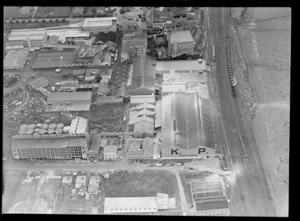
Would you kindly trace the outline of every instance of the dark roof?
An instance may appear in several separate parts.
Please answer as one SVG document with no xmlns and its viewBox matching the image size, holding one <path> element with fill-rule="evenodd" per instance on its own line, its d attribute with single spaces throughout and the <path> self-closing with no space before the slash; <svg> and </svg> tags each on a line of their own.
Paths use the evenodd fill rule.
<svg viewBox="0 0 300 221">
<path fill-rule="evenodd" d="M 55 136 L 33 136 L 27 137 L 13 136 L 12 139 L 12 147 L 25 149 L 26 148 L 60 148 L 70 146 L 87 146 L 85 136 L 71 136 L 67 135 L 63 136 L 57 136 L 53 135 Z"/>
<path fill-rule="evenodd" d="M 226 199 L 219 201 L 200 202 L 195 202 L 196 206 L 196 211 L 210 210 L 223 209 L 227 209 L 228 207 L 228 203 Z"/>
<path fill-rule="evenodd" d="M 49 93 L 47 102 L 60 101 L 80 101 L 84 100 L 89 101 L 91 100 L 92 93 L 90 92 L 57 92 L 53 93 Z"/>
<path fill-rule="evenodd" d="M 136 58 L 133 63 L 133 72 L 131 88 L 131 94 L 134 95 L 150 95 L 154 93 L 155 87 L 155 66 L 153 65 L 154 61 L 149 59 L 146 55 L 141 55 Z"/>
</svg>

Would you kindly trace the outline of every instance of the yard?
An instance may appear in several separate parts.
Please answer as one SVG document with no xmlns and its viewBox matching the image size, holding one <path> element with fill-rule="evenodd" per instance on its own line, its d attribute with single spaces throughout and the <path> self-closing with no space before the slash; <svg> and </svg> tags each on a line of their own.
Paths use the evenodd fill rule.
<svg viewBox="0 0 300 221">
<path fill-rule="evenodd" d="M 20 7 L 4 7 L 4 11 L 3 9 L 4 15 L 4 19 L 17 18 L 19 11 L 22 8 Z"/>
</svg>

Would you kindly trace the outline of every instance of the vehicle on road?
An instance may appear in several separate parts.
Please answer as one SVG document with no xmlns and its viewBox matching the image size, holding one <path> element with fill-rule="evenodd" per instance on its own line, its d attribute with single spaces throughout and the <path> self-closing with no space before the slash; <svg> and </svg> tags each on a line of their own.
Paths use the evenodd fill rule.
<svg viewBox="0 0 300 221">
<path fill-rule="evenodd" d="M 55 69 L 56 74 L 57 73 L 61 72 L 61 69 Z"/>
</svg>

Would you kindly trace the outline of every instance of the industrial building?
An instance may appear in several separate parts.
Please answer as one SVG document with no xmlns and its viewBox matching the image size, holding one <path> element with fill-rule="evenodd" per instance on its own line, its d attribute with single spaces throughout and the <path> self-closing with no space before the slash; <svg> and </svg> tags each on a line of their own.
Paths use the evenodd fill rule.
<svg viewBox="0 0 300 221">
<path fill-rule="evenodd" d="M 130 34 L 124 34 L 122 38 L 121 51 L 121 62 L 123 62 L 127 60 L 128 59 L 132 59 L 137 56 L 144 55 L 146 55 L 147 43 L 147 35 L 143 33 L 132 33 Z"/>
<path fill-rule="evenodd" d="M 117 18 L 115 17 L 100 17 L 96 18 L 87 18 L 83 21 L 82 25 L 82 29 L 85 31 L 88 31 L 93 33 L 106 32 L 104 33 L 111 32 L 116 32 L 117 28 L 116 22 Z"/>
<path fill-rule="evenodd" d="M 143 103 L 141 104 L 131 105 L 130 109 L 129 124 L 129 131 L 132 131 L 136 137 L 144 137 L 146 136 L 153 137 L 154 133 L 154 123 L 155 107 L 153 104 Z"/>
<path fill-rule="evenodd" d="M 6 70 L 19 70 L 23 69 L 24 66 L 29 53 L 28 49 L 20 49 L 16 50 L 10 50 L 5 57 L 4 61 L 3 62 L 3 68 Z"/>
<path fill-rule="evenodd" d="M 49 93 L 47 101 L 48 102 L 47 111 L 88 111 L 90 107 L 92 94 L 91 92 L 56 92 L 54 93 Z"/>
<path fill-rule="evenodd" d="M 103 159 L 106 160 L 117 160 L 118 158 L 118 147 L 114 145 L 107 145 L 109 146 L 105 146 L 103 152 Z"/>
<path fill-rule="evenodd" d="M 134 214 L 149 213 L 149 214 L 158 212 L 158 211 L 170 209 L 174 209 L 176 205 L 176 202 L 175 198 L 169 198 L 167 194 L 158 193 L 156 197 L 114 197 L 110 198 L 106 197 L 104 200 L 104 214 Z"/>
<path fill-rule="evenodd" d="M 154 94 L 155 90 L 155 61 L 151 60 L 148 56 L 142 55 L 137 57 L 134 61 L 133 66 L 133 71 L 131 87 L 131 95 L 150 95 Z"/>
<path fill-rule="evenodd" d="M 212 118 L 210 110 L 210 104 L 208 100 L 200 98 L 197 93 L 171 93 L 162 97 L 162 123 L 161 130 L 163 139 L 162 140 L 162 158 L 210 158 L 220 156 L 215 152 L 214 145 L 214 139 L 212 122 Z"/>
<path fill-rule="evenodd" d="M 128 160 L 134 160 L 149 159 L 153 159 L 157 158 L 157 151 L 154 151 L 154 143 L 152 138 L 147 137 L 145 138 L 131 138 L 129 139 L 127 157 Z"/>
<path fill-rule="evenodd" d="M 191 31 L 173 31 L 175 32 L 171 32 L 168 37 L 168 52 L 169 54 L 172 58 L 177 57 L 184 54 L 189 54 L 193 53 L 195 45 L 195 42 L 190 32 Z"/>
<path fill-rule="evenodd" d="M 44 28 L 39 28 L 37 29 L 14 29 L 10 32 L 6 45 L 6 50 L 8 50 L 18 48 L 24 48 L 25 44 L 29 49 L 31 51 L 38 50 L 43 47 L 44 42 L 47 38 L 46 31 Z"/>
<path fill-rule="evenodd" d="M 77 80 L 70 80 L 68 81 L 62 81 L 60 85 L 60 89 L 65 90 L 75 91 L 79 86 L 79 81 Z"/>
<path fill-rule="evenodd" d="M 88 144 L 87 139 L 88 128 L 86 119 L 76 117 L 78 118 L 73 119 L 70 126 L 65 126 L 62 123 L 58 124 L 50 123 L 52 124 L 32 124 L 28 125 L 24 124 L 21 125 L 17 135 L 12 137 L 12 143 L 11 147 L 14 159 L 65 159 L 82 158 L 86 158 L 86 153 Z"/>
<path fill-rule="evenodd" d="M 51 53 L 45 52 L 38 54 L 35 64 L 32 67 L 32 69 L 48 69 L 52 68 L 52 69 L 61 67 L 61 66 L 65 65 L 69 65 L 73 64 L 75 60 L 75 56 L 74 52 L 53 52 Z"/>
<path fill-rule="evenodd" d="M 173 61 L 175 60 L 171 61 L 158 61 L 157 60 L 155 70 L 156 68 L 156 73 L 161 74 L 173 74 L 177 73 L 182 74 L 187 73 L 185 74 L 191 73 L 195 73 L 202 74 L 208 71 L 205 60 L 179 60 Z"/>
<path fill-rule="evenodd" d="M 194 206 L 195 211 L 195 215 L 202 216 L 226 216 L 230 215 L 230 213 L 227 199 L 226 198 L 224 192 L 224 186 L 222 185 L 222 181 L 218 181 L 216 180 L 214 181 L 194 181 L 190 183 L 190 187 L 192 195 Z"/>
</svg>

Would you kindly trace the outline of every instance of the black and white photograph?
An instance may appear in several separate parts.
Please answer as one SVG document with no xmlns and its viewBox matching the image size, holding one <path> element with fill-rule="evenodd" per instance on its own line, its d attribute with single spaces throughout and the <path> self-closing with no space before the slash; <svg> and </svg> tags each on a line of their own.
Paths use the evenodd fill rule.
<svg viewBox="0 0 300 221">
<path fill-rule="evenodd" d="M 177 6 L 167 5 L 161 7 L 117 6 L 98 6 L 3 6 L 3 126 L 2 214 L 53 214 L 74 215 L 78 214 L 116 216 L 178 216 L 289 217 L 290 131 L 291 22 L 292 7 L 220 7 Z"/>
</svg>

